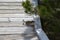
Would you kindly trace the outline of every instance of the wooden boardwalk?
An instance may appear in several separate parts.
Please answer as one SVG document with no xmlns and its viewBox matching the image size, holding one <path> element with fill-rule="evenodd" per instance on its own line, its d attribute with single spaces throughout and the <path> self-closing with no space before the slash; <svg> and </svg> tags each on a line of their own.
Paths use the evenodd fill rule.
<svg viewBox="0 0 60 40">
<path fill-rule="evenodd" d="M 31 16 L 27 15 L 24 11 L 24 8 L 22 6 L 22 1 L 25 1 L 23 0 L 0 0 L 0 40 L 38 40 L 37 36 L 36 36 L 35 32 L 34 32 L 32 27 L 28 27 L 25 25 L 22 24 L 24 23 L 23 20 L 27 21 L 28 20 L 33 20 L 33 16 Z"/>
</svg>

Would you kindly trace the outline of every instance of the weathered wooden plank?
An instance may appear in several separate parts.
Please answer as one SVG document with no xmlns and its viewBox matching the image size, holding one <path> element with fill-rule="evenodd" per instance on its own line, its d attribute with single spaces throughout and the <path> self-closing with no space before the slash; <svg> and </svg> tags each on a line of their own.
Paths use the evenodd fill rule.
<svg viewBox="0 0 60 40">
<path fill-rule="evenodd" d="M 21 9 L 17 10 L 18 9 L 14 10 L 7 10 L 3 9 L 5 10 L 0 10 L 0 13 L 21 13 L 25 11 L 23 10 L 19 10 Z"/>
<path fill-rule="evenodd" d="M 0 0 L 0 2 L 21 2 L 26 0 Z"/>
<path fill-rule="evenodd" d="M 25 27 L 22 26 L 20 27 L 0 27 L 0 34 L 29 34 L 33 32 L 33 28 L 24 26 Z"/>
<path fill-rule="evenodd" d="M 6 11 L 7 10 L 8 11 L 9 10 L 9 11 L 11 10 L 14 11 L 14 10 L 19 10 L 19 11 L 22 10 L 22 11 L 25 9 L 22 6 L 0 6 L 0 12 L 2 10 L 3 11 L 5 10 Z M 13 9 L 15 9 L 13 10 Z"/>
<path fill-rule="evenodd" d="M 0 18 L 0 22 L 8 22 L 8 18 Z"/>
<path fill-rule="evenodd" d="M 18 17 L 23 18 L 27 17 L 25 18 L 34 17 L 26 14 L 20 13 L 22 14 L 0 14 L 0 19 L 2 17 L 6 18 L 4 17 L 11 18 L 13 17 L 14 18 L 20 18 Z"/>
<path fill-rule="evenodd" d="M 27 17 L 22 17 L 16 18 L 18 17 L 12 18 L 7 17 L 5 18 L 0 18 L 0 23 L 1 21 L 0 25 L 2 22 L 5 24 L 4 22 L 23 22 L 23 19 L 25 21 L 29 21 L 27 20 L 32 21 L 34 20 L 33 17 L 29 16 L 25 16 Z M 3 25 L 3 24 L 2 23 L 2 25 Z M 7 24 L 6 23 L 6 25 L 7 25 Z M 9 23 L 9 25 L 10 25 L 10 24 Z M 19 24 L 18 23 L 18 25 L 19 25 Z"/>
<path fill-rule="evenodd" d="M 20 36 L 22 35 L 0 35 L 0 40 L 38 40 L 38 38 L 32 34 L 30 36 L 26 35 Z"/>
<path fill-rule="evenodd" d="M 20 22 L 2 22 L 0 23 L 0 27 L 16 27 L 25 26 L 25 24 L 24 26 L 22 21 Z"/>
<path fill-rule="evenodd" d="M 19 22 L 24 20 L 25 21 L 29 21 L 27 20 L 31 21 L 35 20 L 31 17 L 25 18 L 21 17 L 23 18 L 10 18 L 10 21 L 13 22 Z"/>
<path fill-rule="evenodd" d="M 19 2 L 10 2 L 12 3 L 8 2 L 9 3 L 5 2 L 6 3 L 3 2 L 4 3 L 0 2 L 0 6 L 21 6 L 23 4 Z"/>
</svg>

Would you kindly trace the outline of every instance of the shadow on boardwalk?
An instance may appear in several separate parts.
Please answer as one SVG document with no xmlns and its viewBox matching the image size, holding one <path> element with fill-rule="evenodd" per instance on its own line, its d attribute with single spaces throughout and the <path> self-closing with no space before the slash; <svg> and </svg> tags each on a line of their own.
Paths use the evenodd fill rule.
<svg viewBox="0 0 60 40">
<path fill-rule="evenodd" d="M 27 28 L 24 33 L 25 33 L 24 36 L 24 40 L 33 40 L 33 38 L 37 35 L 35 35 L 32 27 L 27 27 Z"/>
</svg>

